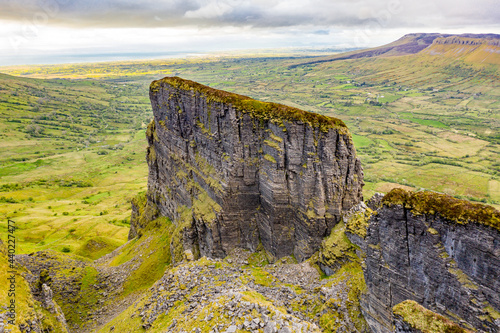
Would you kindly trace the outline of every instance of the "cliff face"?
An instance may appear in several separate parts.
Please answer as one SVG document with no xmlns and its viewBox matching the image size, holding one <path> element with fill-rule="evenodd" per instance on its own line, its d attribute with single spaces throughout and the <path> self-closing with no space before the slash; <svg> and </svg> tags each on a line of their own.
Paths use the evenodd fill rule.
<svg viewBox="0 0 500 333">
<path fill-rule="evenodd" d="M 493 65 L 500 65 L 500 58 L 498 55 L 500 52 L 500 35 L 496 34 L 483 34 L 479 35 L 471 34 L 464 34 L 462 35 L 453 35 L 449 36 L 445 35 L 439 37 L 434 40 L 433 43 L 420 52 L 423 56 L 444 57 L 450 59 L 459 59 L 467 63 L 471 63 L 482 66 Z"/>
<path fill-rule="evenodd" d="M 388 332 L 396 321 L 392 312 L 394 306 L 406 300 L 414 300 L 426 308 L 443 315 L 458 322 L 464 326 L 488 332 L 497 332 L 500 328 L 500 239 L 500 213 L 491 207 L 474 204 L 433 193 L 410 193 L 400 190 L 394 190 L 384 197 L 382 208 L 371 217 L 364 241 L 356 240 L 366 254 L 364 272 L 368 291 L 362 302 L 365 318 L 375 332 Z"/>
<path fill-rule="evenodd" d="M 445 36 L 437 38 L 432 42 L 435 44 L 448 45 L 452 44 L 461 45 L 480 45 L 485 44 L 497 46 L 500 46 L 500 35 L 494 34 L 475 35 L 471 34 L 464 34 L 466 35 L 454 36 L 448 36 L 450 37 Z"/>
<path fill-rule="evenodd" d="M 255 250 L 261 242 L 265 249 L 276 258 L 292 254 L 300 261 L 312 255 L 319 247 L 322 240 L 339 221 L 342 213 L 362 200 L 363 173 L 347 129 L 340 120 L 272 103 L 259 102 L 246 97 L 217 90 L 178 78 L 167 78 L 152 83 L 150 93 L 155 118 L 147 130 L 149 175 L 148 186 L 148 202 L 157 207 L 159 213 L 172 219 L 183 228 L 182 239 L 171 251 L 178 254 L 180 244 L 194 253 L 211 257 L 224 257 L 232 248 L 239 247 Z M 134 233 L 139 227 L 131 226 Z"/>
</svg>

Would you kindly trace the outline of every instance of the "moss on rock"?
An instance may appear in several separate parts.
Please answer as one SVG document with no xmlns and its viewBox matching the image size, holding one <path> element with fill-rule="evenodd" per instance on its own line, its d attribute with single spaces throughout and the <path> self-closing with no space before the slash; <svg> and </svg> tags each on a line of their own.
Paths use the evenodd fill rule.
<svg viewBox="0 0 500 333">
<path fill-rule="evenodd" d="M 476 222 L 500 230 L 500 212 L 491 206 L 480 204 L 454 198 L 448 195 L 432 192 L 412 192 L 397 188 L 386 194 L 382 200 L 383 204 L 390 206 L 395 205 L 402 205 L 411 210 L 415 214 L 438 214 L 447 219 L 461 224 L 465 224 L 471 222 Z"/>
<path fill-rule="evenodd" d="M 156 223 L 150 223 L 156 220 L 159 215 L 158 207 L 146 197 L 149 195 L 145 192 L 141 192 L 132 199 L 131 203 L 135 210 L 133 209 L 131 220 L 131 231 L 133 228 L 133 235 L 129 234 L 129 239 L 130 239 L 136 236 L 140 238 L 145 231 L 146 228 L 154 227 Z"/>
<path fill-rule="evenodd" d="M 28 283 L 24 277 L 28 274 L 27 270 L 16 262 L 14 262 L 12 267 L 9 261 L 7 247 L 0 241 L 0 304 L 5 306 L 0 309 L 0 313 L 5 314 L 2 321 L 2 333 L 4 328 L 6 332 L 18 333 L 19 332 L 25 332 L 29 329 L 33 331 L 54 332 L 67 332 L 66 324 L 62 322 L 58 319 L 56 314 L 51 313 L 48 309 L 43 308 L 42 304 L 35 299 Z M 10 312 L 6 306 L 10 305 L 11 300 L 15 300 L 15 320 L 11 321 L 13 318 L 6 316 Z M 15 288 L 11 288 L 11 284 L 14 280 L 9 280 L 15 277 Z M 15 296 L 11 293 L 14 289 Z"/>
<path fill-rule="evenodd" d="M 416 302 L 411 300 L 406 300 L 393 307 L 393 311 L 395 315 L 400 317 L 405 322 L 413 328 L 423 333 L 466 333 L 470 331 L 459 326 L 459 325 L 444 317 L 425 308 Z"/>
<path fill-rule="evenodd" d="M 343 222 L 339 222 L 332 230 L 330 236 L 323 241 L 319 254 L 319 261 L 321 265 L 331 268 L 333 272 L 337 268 L 341 267 L 344 263 L 358 259 L 355 252 L 355 246 L 350 241 L 345 234 L 345 226 Z"/>
<path fill-rule="evenodd" d="M 338 298 L 331 298 L 321 306 L 324 309 L 330 310 L 324 314 L 320 319 L 321 326 L 325 332 L 337 332 L 347 328 L 340 326 L 344 323 L 349 322 L 355 327 L 350 326 L 351 331 L 364 332 L 369 331 L 368 325 L 362 315 L 360 301 L 361 295 L 366 292 L 366 285 L 361 265 L 358 260 L 345 264 L 330 277 L 325 285 L 328 288 L 343 286 L 347 291 L 347 300 L 342 300 L 342 297 Z M 343 311 L 334 311 L 339 309 Z"/>
<path fill-rule="evenodd" d="M 154 81 L 150 84 L 150 92 L 157 93 L 166 84 L 179 89 L 190 91 L 206 96 L 209 102 L 224 103 L 230 104 L 241 112 L 246 113 L 261 120 L 270 121 L 278 123 L 282 121 L 301 121 L 308 124 L 312 127 L 317 127 L 326 132 L 332 128 L 341 129 L 347 134 L 347 128 L 343 121 L 339 119 L 301 110 L 297 108 L 275 103 L 258 101 L 246 96 L 215 89 L 195 82 L 177 77 L 167 77 L 163 79 Z"/>
<path fill-rule="evenodd" d="M 367 234 L 367 229 L 369 225 L 369 220 L 373 212 L 369 207 L 364 211 L 355 212 L 346 218 L 344 218 L 346 231 L 359 236 L 364 239 Z"/>
</svg>

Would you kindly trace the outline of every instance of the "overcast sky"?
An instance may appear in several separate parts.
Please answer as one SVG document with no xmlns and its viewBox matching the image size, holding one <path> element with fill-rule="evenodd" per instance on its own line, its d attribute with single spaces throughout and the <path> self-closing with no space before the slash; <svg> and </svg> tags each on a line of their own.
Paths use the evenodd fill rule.
<svg viewBox="0 0 500 333">
<path fill-rule="evenodd" d="M 140 0 L 0 0 L 0 65 L 27 62 L 48 62 L 50 58 L 63 55 L 107 53 L 134 53 L 201 52 L 274 47 L 356 47 L 377 46 L 394 40 L 407 33 L 422 32 L 465 33 L 500 33 L 500 0 L 300 0 Z"/>
</svg>

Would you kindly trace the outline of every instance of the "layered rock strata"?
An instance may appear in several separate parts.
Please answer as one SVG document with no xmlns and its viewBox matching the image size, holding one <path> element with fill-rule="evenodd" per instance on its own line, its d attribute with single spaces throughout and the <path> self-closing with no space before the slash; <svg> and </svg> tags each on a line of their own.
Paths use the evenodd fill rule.
<svg viewBox="0 0 500 333">
<path fill-rule="evenodd" d="M 428 192 L 413 193 L 398 189 L 386 195 L 383 200 L 383 206 L 371 216 L 364 241 L 357 237 L 349 237 L 365 251 L 364 275 L 368 291 L 362 301 L 365 318 L 374 332 L 390 332 L 395 321 L 392 311 L 394 306 L 406 300 L 412 300 L 435 312 L 445 316 L 464 327 L 485 332 L 498 332 L 500 327 L 500 212 L 489 206 L 474 204 L 444 195 Z"/>
<path fill-rule="evenodd" d="M 224 257 L 231 249 L 238 247 L 255 250 L 260 242 L 275 259 L 292 254 L 300 261 L 312 255 L 319 247 L 322 240 L 340 220 L 343 213 L 362 200 L 363 172 L 347 128 L 340 120 L 273 103 L 259 102 L 248 97 L 217 90 L 175 76 L 152 82 L 150 89 L 154 118 L 147 131 L 149 176 L 148 185 L 148 203 L 156 206 L 160 215 L 167 216 L 183 227 L 181 243 L 184 249 L 203 256 Z M 132 238 L 141 226 L 132 225 Z M 178 253 L 178 249 L 172 248 L 173 253 Z"/>
</svg>

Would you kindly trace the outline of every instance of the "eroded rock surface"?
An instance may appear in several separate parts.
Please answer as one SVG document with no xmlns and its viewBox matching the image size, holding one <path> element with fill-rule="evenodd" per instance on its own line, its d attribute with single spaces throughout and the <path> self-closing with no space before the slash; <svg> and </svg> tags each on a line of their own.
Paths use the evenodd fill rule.
<svg viewBox="0 0 500 333">
<path fill-rule="evenodd" d="M 153 331 L 159 328 L 169 332 L 209 332 L 213 333 L 232 332 L 264 332 L 273 333 L 296 332 L 368 332 L 363 320 L 359 318 L 353 310 L 349 294 L 353 276 L 347 273 L 339 275 L 333 280 L 321 279 L 317 271 L 311 266 L 309 261 L 298 264 L 290 257 L 285 257 L 273 264 L 255 265 L 255 256 L 263 256 L 261 252 L 251 254 L 247 250 L 235 249 L 224 260 L 204 258 L 191 262 L 181 264 L 170 270 L 152 287 L 146 296 L 132 307 L 132 317 L 140 317 L 142 327 Z"/>
<path fill-rule="evenodd" d="M 178 78 L 166 78 L 152 83 L 150 94 L 155 119 L 148 128 L 148 162 L 149 166 L 148 201 L 156 206 L 159 214 L 170 218 L 185 227 L 182 233 L 182 249 L 172 248 L 174 256 L 188 249 L 197 256 L 224 257 L 235 246 L 255 251 L 260 242 L 275 259 L 292 254 L 300 261 L 311 256 L 319 247 L 322 240 L 340 220 L 343 212 L 360 202 L 362 198 L 363 173 L 347 128 L 340 120 L 272 103 L 259 102 L 246 97 L 217 90 Z M 130 237 L 135 237 L 139 228 L 133 217 Z"/>
<path fill-rule="evenodd" d="M 500 328 L 498 321 L 500 306 L 500 251 L 499 212 L 488 206 L 474 204 L 434 193 L 411 193 L 401 190 L 394 190 L 383 199 L 384 205 L 371 217 L 364 242 L 353 238 L 354 242 L 358 243 L 366 254 L 364 270 L 365 279 L 368 291 L 362 302 L 365 318 L 374 332 L 391 332 L 393 321 L 392 307 L 406 300 L 413 300 L 427 308 L 451 319 L 465 327 L 487 332 L 498 332 Z"/>
</svg>

